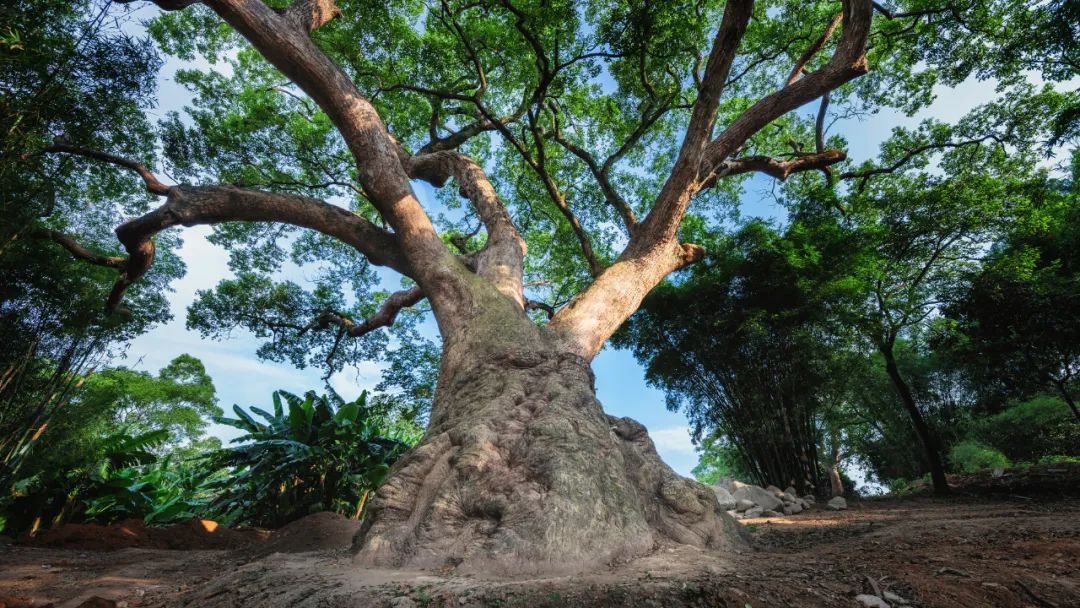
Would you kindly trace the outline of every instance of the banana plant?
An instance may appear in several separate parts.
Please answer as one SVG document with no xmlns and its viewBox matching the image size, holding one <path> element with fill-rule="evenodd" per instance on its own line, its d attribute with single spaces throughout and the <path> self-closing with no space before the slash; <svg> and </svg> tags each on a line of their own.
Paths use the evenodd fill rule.
<svg viewBox="0 0 1080 608">
<path fill-rule="evenodd" d="M 278 526 L 315 511 L 333 511 L 360 518 L 365 497 L 385 479 L 392 463 L 420 438 L 419 428 L 411 422 L 394 417 L 381 404 L 369 403 L 367 392 L 354 401 L 347 402 L 334 392 L 324 395 L 309 391 L 302 397 L 281 389 L 272 394 L 273 412 L 252 406 L 248 411 L 238 406 L 233 407 L 236 418 L 217 417 L 215 421 L 241 430 L 244 434 L 233 441 L 237 444 L 208 455 L 213 467 L 226 467 L 232 473 L 216 482 L 221 495 L 213 507 L 229 521 L 249 525 Z"/>
</svg>

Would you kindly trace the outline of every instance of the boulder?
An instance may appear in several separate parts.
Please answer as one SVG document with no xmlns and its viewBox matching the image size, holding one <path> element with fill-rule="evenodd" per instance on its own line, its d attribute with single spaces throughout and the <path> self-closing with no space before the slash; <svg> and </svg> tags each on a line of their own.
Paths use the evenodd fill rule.
<svg viewBox="0 0 1080 608">
<path fill-rule="evenodd" d="M 729 493 L 733 493 L 739 489 L 748 485 L 750 485 L 739 481 L 732 478 L 722 477 L 717 480 L 715 485 L 728 491 Z"/>
<path fill-rule="evenodd" d="M 779 517 L 785 514 L 774 510 L 763 510 L 761 517 Z"/>
<path fill-rule="evenodd" d="M 847 509 L 846 500 L 841 496 L 837 496 L 829 500 L 827 504 L 827 508 L 833 510 L 843 510 Z"/>
<path fill-rule="evenodd" d="M 816 500 L 814 496 L 812 494 L 808 494 L 804 496 L 803 495 L 802 500 L 805 502 L 811 504 L 815 504 Z"/>
<path fill-rule="evenodd" d="M 768 485 L 765 489 L 769 494 L 777 498 L 781 498 L 784 492 L 777 487 L 773 485 Z"/>
<path fill-rule="evenodd" d="M 883 591 L 882 596 L 886 601 L 895 605 L 905 606 L 910 605 L 911 602 L 905 598 L 897 594 L 890 591 Z"/>
<path fill-rule="evenodd" d="M 766 490 L 756 486 L 745 486 L 733 492 L 733 496 L 736 500 L 743 499 L 748 500 L 752 502 L 763 509 L 770 509 L 774 510 L 782 508 L 782 502 Z"/>
<path fill-rule="evenodd" d="M 725 511 L 737 508 L 736 507 L 736 501 L 729 491 L 726 489 L 717 485 L 718 486 L 712 486 L 711 488 L 716 496 L 718 502 L 721 509 Z"/>
<path fill-rule="evenodd" d="M 855 595 L 855 600 L 863 606 L 867 608 L 891 608 L 889 604 L 879 597 L 874 595 L 864 594 Z"/>
<path fill-rule="evenodd" d="M 790 486 L 784 490 L 785 494 L 789 494 L 794 497 L 798 496 L 797 490 L 792 486 Z"/>
<path fill-rule="evenodd" d="M 737 499 L 735 502 L 735 510 L 739 512 L 744 512 L 755 507 L 756 506 L 754 502 L 750 500 L 746 499 Z"/>
<path fill-rule="evenodd" d="M 744 517 L 749 518 L 754 518 L 762 516 L 763 509 L 757 506 L 744 512 Z"/>
<path fill-rule="evenodd" d="M 785 514 L 796 514 L 800 513 L 804 510 L 802 506 L 798 503 L 794 503 L 785 507 Z M 790 511 L 790 513 L 787 512 Z"/>
<path fill-rule="evenodd" d="M 785 504 L 783 508 L 783 514 L 786 515 L 792 515 L 793 513 L 791 505 L 789 505 Z"/>
</svg>

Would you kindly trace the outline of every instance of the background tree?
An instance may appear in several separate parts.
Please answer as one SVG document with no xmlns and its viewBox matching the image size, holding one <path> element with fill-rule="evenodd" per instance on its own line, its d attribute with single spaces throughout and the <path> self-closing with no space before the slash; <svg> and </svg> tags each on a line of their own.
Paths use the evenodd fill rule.
<svg viewBox="0 0 1080 608">
<path fill-rule="evenodd" d="M 824 120 L 794 111 L 813 101 L 844 112 L 891 103 L 912 111 L 928 100 L 935 84 L 960 82 L 1017 35 L 1044 24 L 1043 9 L 1006 2 L 955 10 L 877 5 L 868 1 L 782 3 L 739 1 L 654 3 L 404 2 L 387 5 L 304 0 L 283 7 L 254 0 L 156 0 L 161 9 L 186 9 L 151 25 L 160 45 L 182 57 L 228 57 L 231 74 L 189 72 L 180 78 L 199 93 L 187 122 L 174 116 L 160 128 L 171 174 L 198 185 L 167 185 L 141 165 L 93 151 L 79 142 L 47 145 L 47 153 L 89 157 L 135 170 L 163 205 L 123 222 L 116 234 L 128 253 L 106 307 L 118 311 L 125 292 L 152 268 L 156 234 L 176 225 L 223 224 L 213 238 L 235 250 L 234 264 L 252 273 L 207 294 L 205 323 L 254 327 L 287 351 L 329 360 L 340 344 L 392 323 L 402 308 L 427 300 L 443 340 L 438 384 L 425 439 L 401 460 L 375 499 L 359 542 L 363 561 L 379 563 L 480 563 L 495 556 L 560 563 L 644 552 L 663 540 L 716 548 L 725 545 L 725 527 L 709 490 L 677 476 L 659 460 L 642 426 L 628 419 L 609 419 L 595 400 L 588 363 L 654 286 L 704 253 L 683 229 L 685 219 L 708 214 L 736 191 L 739 177 L 760 171 L 779 178 L 842 163 L 845 152 L 826 146 Z M 310 292 L 267 281 L 298 227 L 318 233 L 296 259 L 325 261 L 325 278 Z M 456 188 L 438 194 L 448 213 L 433 220 L 416 195 L 414 180 L 441 188 L 452 179 Z M 369 290 L 370 264 L 385 266 L 407 277 L 402 292 Z M 1043 53 L 1014 51 L 994 69 L 1010 78 L 1047 59 Z"/>
<path fill-rule="evenodd" d="M 1077 228 L 1080 217 L 1075 173 L 1077 166 L 1075 152 L 1072 180 L 1053 180 L 1047 177 L 1030 184 L 1033 209 L 1012 226 L 971 281 L 945 311 L 952 324 L 948 335 L 939 340 L 985 386 L 997 388 L 990 410 L 1000 410 L 1003 401 L 1010 398 L 1026 398 L 1040 391 L 1053 391 L 1069 406 L 1076 420 L 1080 422 L 1074 386 L 1080 367 L 1080 313 L 1077 295 L 1080 291 L 1080 233 Z"/>
<path fill-rule="evenodd" d="M 109 223 L 114 217 L 145 212 L 147 202 L 130 181 L 90 159 L 40 154 L 57 136 L 141 159 L 151 159 L 155 139 L 143 110 L 154 104 L 155 74 L 161 62 L 152 43 L 125 35 L 117 26 L 108 1 L 10 1 L 0 8 L 0 125 L 0 277 L 0 398 L 0 490 L 8 492 L 12 470 L 87 373 L 104 365 L 108 353 L 170 315 L 161 288 L 182 272 L 182 265 L 170 252 L 176 236 L 164 235 L 158 242 L 163 255 L 144 283 L 134 287 L 124 317 L 103 317 L 100 302 L 108 294 L 123 258 L 116 255 L 121 248 L 110 233 Z"/>
<path fill-rule="evenodd" d="M 750 222 L 729 241 L 709 247 L 713 253 L 691 269 L 686 280 L 654 290 L 615 343 L 632 347 L 636 357 L 646 364 L 647 380 L 665 390 L 670 408 L 686 411 L 695 437 L 714 436 L 708 449 L 726 448 L 737 462 L 736 469 L 747 472 L 759 485 L 795 486 L 801 495 L 824 490 L 823 466 L 818 454 L 824 445 L 820 420 L 828 385 L 842 372 L 832 359 L 838 330 L 828 310 L 834 298 L 843 298 L 844 264 L 837 261 L 851 258 L 850 244 L 836 226 L 793 223 L 783 235 L 761 222 Z"/>
</svg>

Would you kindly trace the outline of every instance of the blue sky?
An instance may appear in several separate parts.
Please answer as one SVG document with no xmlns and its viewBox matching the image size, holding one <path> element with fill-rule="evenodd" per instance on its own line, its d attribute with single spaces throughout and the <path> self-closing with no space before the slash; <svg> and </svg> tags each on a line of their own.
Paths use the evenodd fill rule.
<svg viewBox="0 0 1080 608">
<path fill-rule="evenodd" d="M 120 363 L 153 373 L 184 352 L 202 359 L 216 385 L 221 406 L 227 409 L 232 405 L 266 405 L 273 390 L 284 389 L 296 392 L 322 388 L 321 369 L 298 370 L 290 366 L 260 361 L 254 355 L 258 342 L 244 331 L 238 331 L 231 339 L 220 341 L 205 340 L 184 328 L 185 311 L 199 289 L 211 288 L 229 275 L 226 251 L 208 242 L 209 227 L 195 227 L 183 231 L 184 246 L 179 252 L 189 268 L 186 276 L 175 283 L 171 301 L 173 319 L 135 340 Z M 678 472 L 687 476 L 697 460 L 684 414 L 667 411 L 663 393 L 645 384 L 643 370 L 630 353 L 607 348 L 594 360 L 598 397 L 609 414 L 634 418 L 647 427 L 662 457 Z M 941 90 L 934 105 L 913 118 L 885 111 L 862 122 L 839 123 L 834 129 L 849 140 L 849 156 L 859 161 L 876 155 L 877 147 L 894 125 L 912 125 L 927 116 L 950 121 L 994 97 L 993 83 L 972 82 L 955 91 Z M 379 379 L 379 365 L 365 361 L 331 377 L 330 384 L 347 399 L 357 396 L 361 390 L 373 388 Z M 742 205 L 742 217 L 782 217 L 782 212 L 767 193 L 772 187 L 772 179 L 759 176 L 748 182 Z M 192 97 L 173 81 L 176 69 L 191 66 L 171 59 L 163 68 L 159 104 L 154 113 L 163 118 L 167 112 L 182 109 Z M 225 439 L 233 437 L 227 428 L 215 426 L 211 431 Z M 154 9 L 143 8 L 133 14 L 140 18 L 153 17 Z"/>
</svg>

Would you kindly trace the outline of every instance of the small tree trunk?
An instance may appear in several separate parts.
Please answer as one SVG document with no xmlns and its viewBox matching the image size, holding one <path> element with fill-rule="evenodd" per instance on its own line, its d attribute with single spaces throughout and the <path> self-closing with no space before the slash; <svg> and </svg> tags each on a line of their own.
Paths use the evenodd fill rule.
<svg viewBox="0 0 1080 608">
<path fill-rule="evenodd" d="M 928 466 L 930 470 L 934 494 L 939 495 L 948 495 L 949 489 L 944 468 L 938 448 L 937 441 L 918 408 L 910 388 L 904 380 L 897 366 L 893 349 L 891 344 L 881 345 L 880 350 L 885 359 L 887 372 L 902 403 L 909 415 L 917 435 L 923 447 Z"/>
<path fill-rule="evenodd" d="M 396 463 L 389 479 L 373 496 L 364 525 L 354 541 L 358 561 L 368 565 L 427 567 L 455 566 L 468 570 L 527 566 L 532 571 L 567 571 L 650 553 L 666 543 L 680 543 L 718 550 L 732 546 L 734 523 L 720 509 L 711 489 L 675 474 L 658 456 L 645 428 L 631 419 L 607 416 L 596 399 L 591 369 L 579 356 L 552 348 L 546 330 L 533 326 L 519 331 L 503 322 L 501 346 L 493 349 L 487 339 L 469 344 L 447 340 L 430 425 L 421 443 Z"/>
<path fill-rule="evenodd" d="M 1064 381 L 1060 381 L 1055 378 L 1054 383 L 1063 399 L 1070 408 L 1077 422 L 1080 422 L 1080 410 L 1066 385 Z"/>
<path fill-rule="evenodd" d="M 829 476 L 831 497 L 844 496 L 844 488 L 840 472 L 841 452 L 839 434 L 833 430 L 830 435 L 831 451 L 831 460 L 829 468 Z"/>
</svg>

